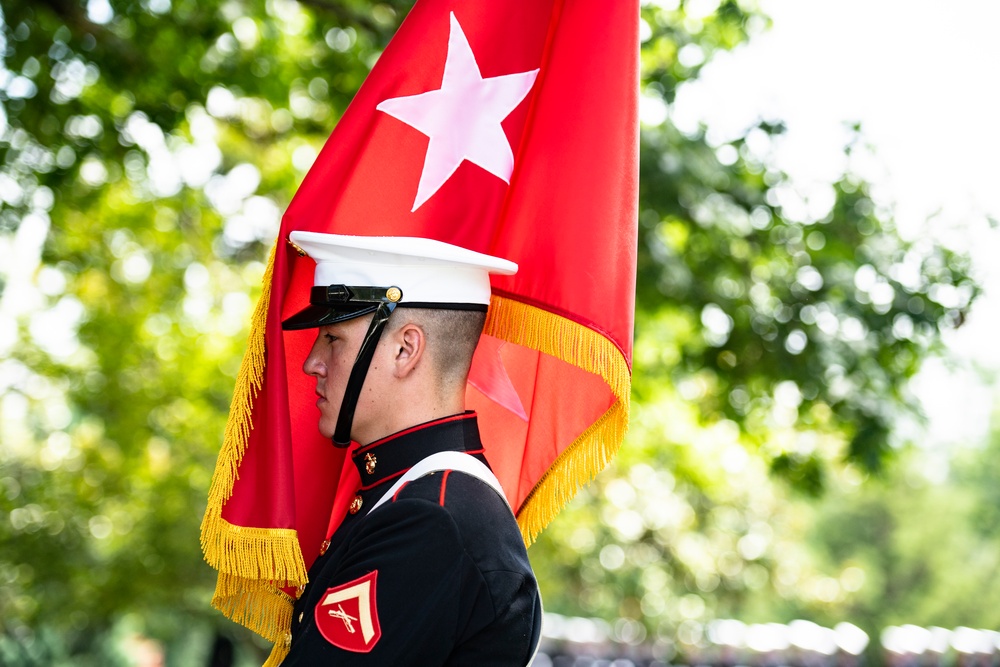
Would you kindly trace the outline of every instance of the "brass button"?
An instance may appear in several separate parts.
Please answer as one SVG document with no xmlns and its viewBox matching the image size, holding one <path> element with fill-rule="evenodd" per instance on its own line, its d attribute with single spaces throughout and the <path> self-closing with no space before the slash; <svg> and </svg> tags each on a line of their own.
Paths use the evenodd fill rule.
<svg viewBox="0 0 1000 667">
<path fill-rule="evenodd" d="M 298 619 L 299 623 L 301 623 L 303 619 L 304 615 L 304 612 L 300 612 Z"/>
<path fill-rule="evenodd" d="M 389 301 L 394 302 L 398 302 L 401 298 L 402 294 L 400 289 L 397 287 L 390 287 L 386 293 L 386 297 Z"/>
<path fill-rule="evenodd" d="M 360 495 L 356 495 L 352 501 L 349 508 L 349 512 L 352 514 L 357 514 L 360 510 L 364 501 Z"/>
<path fill-rule="evenodd" d="M 328 540 L 324 540 L 321 544 L 320 549 L 320 556 L 324 555 L 327 551 L 332 541 Z"/>
<path fill-rule="evenodd" d="M 365 469 L 366 473 L 370 475 L 373 474 L 376 468 L 377 460 L 376 456 L 371 453 L 367 453 L 364 458 L 365 465 Z"/>
<path fill-rule="evenodd" d="M 304 592 L 306 585 L 304 584 L 300 584 L 302 585 L 297 586 L 296 590 L 297 592 L 297 597 L 301 597 L 301 596 Z"/>
<path fill-rule="evenodd" d="M 285 633 L 284 638 L 284 644 L 286 648 L 290 647 L 292 641 L 292 637 L 291 633 Z"/>
</svg>

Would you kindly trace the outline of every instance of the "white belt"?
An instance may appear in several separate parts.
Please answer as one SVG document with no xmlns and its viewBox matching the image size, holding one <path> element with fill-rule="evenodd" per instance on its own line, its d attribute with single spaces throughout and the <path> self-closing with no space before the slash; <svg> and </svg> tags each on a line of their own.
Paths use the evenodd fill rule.
<svg viewBox="0 0 1000 667">
<path fill-rule="evenodd" d="M 412 467 L 394 483 L 392 487 L 369 509 L 369 513 L 391 499 L 400 488 L 407 483 L 430 473 L 448 470 L 456 471 L 468 474 L 479 479 L 495 490 L 509 507 L 502 487 L 499 481 L 490 469 L 483 463 L 471 455 L 456 451 L 443 451 L 431 455 L 423 459 Z"/>
</svg>

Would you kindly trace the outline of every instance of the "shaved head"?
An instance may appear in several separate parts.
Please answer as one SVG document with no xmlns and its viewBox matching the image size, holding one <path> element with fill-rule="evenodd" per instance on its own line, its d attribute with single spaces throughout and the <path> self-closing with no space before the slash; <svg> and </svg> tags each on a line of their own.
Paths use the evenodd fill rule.
<svg viewBox="0 0 1000 667">
<path fill-rule="evenodd" d="M 389 322 L 390 329 L 397 330 L 406 323 L 412 323 L 421 327 L 425 333 L 429 357 L 436 370 L 441 389 L 454 390 L 465 386 L 473 356 L 485 323 L 486 313 L 472 310 L 456 310 L 409 308 L 397 308 Z"/>
</svg>

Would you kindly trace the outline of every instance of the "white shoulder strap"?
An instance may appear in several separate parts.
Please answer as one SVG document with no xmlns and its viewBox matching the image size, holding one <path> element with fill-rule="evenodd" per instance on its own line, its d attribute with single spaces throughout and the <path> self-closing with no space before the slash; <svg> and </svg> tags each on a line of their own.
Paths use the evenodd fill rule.
<svg viewBox="0 0 1000 667">
<path fill-rule="evenodd" d="M 391 499 L 403 485 L 433 472 L 451 470 L 466 473 L 479 479 L 494 489 L 507 504 L 506 497 L 498 479 L 486 465 L 472 456 L 463 452 L 453 451 L 443 451 L 431 455 L 421 460 L 397 480 L 393 485 L 369 510 L 370 512 Z"/>
</svg>

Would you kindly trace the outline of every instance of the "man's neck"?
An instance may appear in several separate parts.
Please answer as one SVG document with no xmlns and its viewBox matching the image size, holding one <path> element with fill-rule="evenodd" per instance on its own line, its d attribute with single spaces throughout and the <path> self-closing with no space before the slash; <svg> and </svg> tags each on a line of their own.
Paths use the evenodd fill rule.
<svg viewBox="0 0 1000 667">
<path fill-rule="evenodd" d="M 465 412 L 464 392 L 459 396 L 451 396 L 449 400 L 437 400 L 432 396 L 408 405 L 395 405 L 387 406 L 387 411 L 381 415 L 377 423 L 359 433 L 352 433 L 352 437 L 362 445 L 366 445 L 411 427 Z"/>
</svg>

